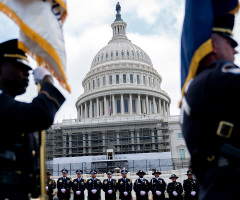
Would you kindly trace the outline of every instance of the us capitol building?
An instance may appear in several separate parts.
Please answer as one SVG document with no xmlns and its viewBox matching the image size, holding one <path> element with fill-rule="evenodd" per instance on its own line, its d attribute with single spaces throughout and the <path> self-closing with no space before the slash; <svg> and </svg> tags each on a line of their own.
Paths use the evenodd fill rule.
<svg viewBox="0 0 240 200">
<path fill-rule="evenodd" d="M 99 51 L 93 59 L 90 70 L 82 81 L 82 85 L 84 89 L 84 93 L 80 95 L 76 102 L 77 114 L 77 119 L 64 120 L 60 123 L 52 125 L 50 129 L 47 130 L 46 149 L 48 167 L 56 176 L 64 166 L 74 173 L 76 169 L 80 168 L 86 172 L 93 168 L 101 172 L 118 168 L 127 168 L 131 171 L 136 171 L 140 169 L 149 170 L 154 169 L 167 170 L 176 169 L 180 167 L 187 167 L 189 155 L 181 131 L 179 124 L 179 116 L 170 116 L 170 106 L 171 100 L 169 96 L 161 87 L 162 78 L 154 68 L 151 60 L 147 53 L 128 39 L 126 35 L 126 31 L 127 23 L 122 20 L 120 12 L 118 12 L 115 21 L 111 24 L 113 36 L 109 43 Z"/>
</svg>

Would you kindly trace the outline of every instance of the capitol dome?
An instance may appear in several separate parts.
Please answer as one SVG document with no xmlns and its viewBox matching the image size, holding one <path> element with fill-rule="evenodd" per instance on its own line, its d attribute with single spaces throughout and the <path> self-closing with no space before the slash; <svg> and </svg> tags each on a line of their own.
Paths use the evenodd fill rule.
<svg viewBox="0 0 240 200">
<path fill-rule="evenodd" d="M 161 89 L 162 78 L 154 68 L 151 60 L 145 51 L 136 45 L 132 44 L 126 35 L 126 31 L 127 23 L 122 20 L 120 12 L 118 13 L 115 20 L 112 24 L 113 37 L 109 42 L 107 46 L 103 47 L 96 55 L 93 59 L 90 70 L 82 81 L 84 92 L 78 99 L 76 103 L 78 114 L 78 120 L 95 119 L 110 117 L 126 117 L 148 115 L 170 116 L 170 103 L 171 101 L 169 95 Z"/>
</svg>

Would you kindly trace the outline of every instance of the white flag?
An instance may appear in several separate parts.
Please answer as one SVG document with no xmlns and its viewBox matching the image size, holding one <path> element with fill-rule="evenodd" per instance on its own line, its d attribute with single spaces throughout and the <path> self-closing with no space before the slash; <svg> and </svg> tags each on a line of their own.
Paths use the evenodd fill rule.
<svg viewBox="0 0 240 200">
<path fill-rule="evenodd" d="M 19 48 L 23 49 L 27 53 L 31 55 L 40 65 L 45 67 L 49 69 L 52 73 L 59 81 L 64 88 L 70 91 L 70 87 L 67 83 L 65 72 L 66 68 L 66 61 L 65 46 L 62 28 L 63 23 L 65 18 L 67 14 L 66 5 L 66 0 L 0 0 L 0 10 L 12 19 L 20 28 Z"/>
</svg>

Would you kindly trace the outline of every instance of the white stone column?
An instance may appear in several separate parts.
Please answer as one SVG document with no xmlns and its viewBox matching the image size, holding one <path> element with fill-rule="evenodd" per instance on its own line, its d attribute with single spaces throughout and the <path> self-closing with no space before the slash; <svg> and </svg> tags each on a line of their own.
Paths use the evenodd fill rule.
<svg viewBox="0 0 240 200">
<path fill-rule="evenodd" d="M 159 97 L 159 101 L 158 112 L 161 116 L 162 115 L 161 112 L 161 99 Z"/>
<path fill-rule="evenodd" d="M 170 115 L 170 105 L 171 104 L 167 103 L 167 113 L 169 117 Z"/>
<path fill-rule="evenodd" d="M 149 113 L 149 108 L 148 95 L 146 95 L 146 113 L 149 114 L 150 112 Z"/>
<path fill-rule="evenodd" d="M 101 99 L 100 102 L 100 111 L 99 115 L 100 117 L 103 116 L 103 103 Z"/>
<path fill-rule="evenodd" d="M 77 119 L 79 120 L 81 118 L 80 114 L 81 116 L 81 111 L 79 105 L 77 108 Z"/>
<path fill-rule="evenodd" d="M 153 97 L 153 104 L 154 114 L 158 113 L 157 112 L 157 108 L 156 104 L 155 97 Z"/>
<path fill-rule="evenodd" d="M 166 116 L 166 112 L 165 101 L 163 101 L 163 116 Z"/>
<path fill-rule="evenodd" d="M 83 152 L 85 155 L 86 151 L 86 140 L 85 133 L 83 133 Z"/>
<path fill-rule="evenodd" d="M 153 145 L 152 143 L 152 148 L 154 151 L 156 146 L 155 143 L 155 134 L 153 129 L 152 131 L 152 141 Z"/>
<path fill-rule="evenodd" d="M 137 112 L 140 116 L 141 112 L 141 105 L 140 94 L 138 94 L 138 105 Z"/>
<path fill-rule="evenodd" d="M 140 137 L 139 130 L 137 130 L 137 150 L 140 150 Z"/>
<path fill-rule="evenodd" d="M 85 120 L 87 117 L 87 102 L 85 102 Z"/>
<path fill-rule="evenodd" d="M 72 136 L 70 132 L 69 137 L 69 154 L 72 154 Z"/>
<path fill-rule="evenodd" d="M 124 114 L 124 107 L 123 94 L 121 94 L 121 114 Z"/>
<path fill-rule="evenodd" d="M 143 113 L 147 114 L 146 113 L 146 100 L 144 99 L 142 99 L 143 109 Z"/>
<path fill-rule="evenodd" d="M 97 98 L 96 101 L 96 117 L 99 117 L 99 98 Z"/>
<path fill-rule="evenodd" d="M 93 114 L 92 111 L 92 99 L 90 100 L 89 113 L 89 118 L 91 119 L 93 115 L 91 114 Z"/>
<path fill-rule="evenodd" d="M 115 101 L 115 97 L 116 96 L 112 95 L 112 105 L 113 115 L 116 115 L 116 108 Z"/>
<path fill-rule="evenodd" d="M 117 151 L 120 151 L 120 146 L 119 133 L 117 133 Z"/>
<path fill-rule="evenodd" d="M 129 94 L 129 114 L 132 115 L 132 94 Z"/>
<path fill-rule="evenodd" d="M 81 103 L 81 119 L 83 119 L 83 105 Z"/>
<path fill-rule="evenodd" d="M 130 147 L 132 147 L 132 151 L 134 151 L 135 150 L 134 145 L 134 130 L 131 130 L 131 142 L 132 146 Z"/>
<path fill-rule="evenodd" d="M 107 116 L 107 105 L 106 96 L 104 96 L 104 116 Z"/>
<path fill-rule="evenodd" d="M 92 151 L 92 150 L 91 147 L 92 149 L 91 144 L 91 133 L 88 133 L 88 152 L 91 153 Z"/>
</svg>

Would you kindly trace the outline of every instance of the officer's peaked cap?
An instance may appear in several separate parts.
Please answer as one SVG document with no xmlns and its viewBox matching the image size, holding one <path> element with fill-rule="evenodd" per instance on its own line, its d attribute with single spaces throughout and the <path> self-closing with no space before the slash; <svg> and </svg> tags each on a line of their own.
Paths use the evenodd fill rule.
<svg viewBox="0 0 240 200">
<path fill-rule="evenodd" d="M 177 178 L 175 179 L 180 178 L 174 174 L 173 173 L 169 179 L 175 178 Z"/>
<path fill-rule="evenodd" d="M 111 171 L 107 171 L 106 174 L 108 175 L 112 175 L 114 173 Z"/>
<path fill-rule="evenodd" d="M 64 168 L 64 169 L 61 170 L 62 173 L 68 173 L 68 170 Z"/>
<path fill-rule="evenodd" d="M 4 61 L 7 62 L 14 62 L 17 64 L 16 66 L 22 69 L 32 70 L 33 69 L 29 66 L 29 62 L 25 53 L 25 52 L 18 48 L 18 40 L 16 39 L 11 39 L 13 40 L 9 40 L 2 43 L 0 43 L 0 62 Z"/>
<path fill-rule="evenodd" d="M 158 174 L 162 174 L 159 170 L 155 170 L 152 174 L 153 175 Z"/>
<path fill-rule="evenodd" d="M 93 174 L 97 174 L 97 171 L 95 170 L 91 170 L 90 173 Z"/>
<path fill-rule="evenodd" d="M 137 175 L 141 174 L 145 175 L 146 173 L 144 171 L 140 170 L 135 174 Z"/>
<path fill-rule="evenodd" d="M 128 170 L 124 169 L 122 171 L 121 169 L 121 174 L 127 174 L 128 172 Z"/>
<path fill-rule="evenodd" d="M 48 171 L 45 173 L 48 175 L 53 175 Z"/>
<path fill-rule="evenodd" d="M 76 170 L 76 174 L 83 174 L 83 171 L 81 170 Z"/>
<path fill-rule="evenodd" d="M 187 175 L 192 175 L 193 174 L 191 170 L 188 170 L 186 174 Z"/>
</svg>

